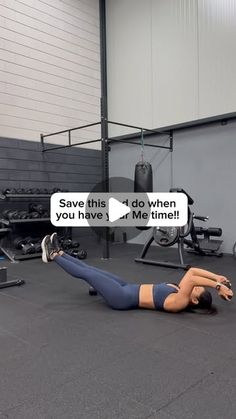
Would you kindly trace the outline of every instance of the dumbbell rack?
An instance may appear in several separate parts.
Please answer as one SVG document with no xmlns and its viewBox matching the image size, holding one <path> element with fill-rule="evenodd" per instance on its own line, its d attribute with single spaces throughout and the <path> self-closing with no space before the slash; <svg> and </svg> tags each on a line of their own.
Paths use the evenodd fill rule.
<svg viewBox="0 0 236 419">
<path fill-rule="evenodd" d="M 5 256 L 12 262 L 18 262 L 24 260 L 41 257 L 41 253 L 23 254 L 18 251 L 10 245 L 9 235 L 20 225 L 21 226 L 25 224 L 46 223 L 50 223 L 50 218 L 49 218 L 15 219 L 10 220 L 4 219 L 0 219 L 0 249 Z M 38 199 L 50 199 L 51 194 L 6 194 L 4 200 L 5 201 L 15 200 L 15 199 L 24 201 L 26 199 Z M 71 235 L 71 228 L 64 228 L 66 236 Z"/>
</svg>

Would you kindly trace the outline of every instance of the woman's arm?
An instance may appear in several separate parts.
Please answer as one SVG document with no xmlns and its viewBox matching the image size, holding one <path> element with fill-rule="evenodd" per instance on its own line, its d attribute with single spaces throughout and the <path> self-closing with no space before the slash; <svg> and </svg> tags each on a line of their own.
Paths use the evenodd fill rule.
<svg viewBox="0 0 236 419">
<path fill-rule="evenodd" d="M 213 273 L 195 268 L 190 268 L 188 272 L 186 273 L 182 279 L 179 284 L 181 294 L 186 294 L 189 298 L 191 294 L 194 287 L 197 286 L 208 287 L 216 289 L 217 285 L 219 284 L 217 280 L 218 275 L 213 274 Z M 200 274 L 201 272 L 202 271 L 208 275 L 209 276 L 204 276 Z"/>
<path fill-rule="evenodd" d="M 225 297 L 228 301 L 233 296 L 233 292 L 228 287 L 217 281 L 218 278 L 223 278 L 218 275 L 196 268 L 190 268 L 179 283 L 179 292 L 170 296 L 166 302 L 165 310 L 176 312 L 181 311 L 189 305 L 192 291 L 195 286 L 199 286 L 208 287 L 216 289 L 217 285 L 221 285 L 218 295 Z M 201 272 L 203 272 L 205 276 L 200 275 Z"/>
<path fill-rule="evenodd" d="M 180 290 L 181 290 L 190 295 L 192 291 L 193 287 L 198 286 L 208 287 L 212 288 L 216 288 L 218 282 L 221 282 L 222 276 L 212 273 L 212 272 L 197 268 L 190 268 L 181 280 L 179 284 Z"/>
<path fill-rule="evenodd" d="M 211 280 L 217 282 L 222 282 L 223 280 L 229 282 L 226 277 L 222 276 L 223 275 L 218 275 L 212 272 L 202 269 L 194 267 L 191 267 L 188 272 L 191 271 L 192 274 L 195 275 L 210 279 Z"/>
</svg>

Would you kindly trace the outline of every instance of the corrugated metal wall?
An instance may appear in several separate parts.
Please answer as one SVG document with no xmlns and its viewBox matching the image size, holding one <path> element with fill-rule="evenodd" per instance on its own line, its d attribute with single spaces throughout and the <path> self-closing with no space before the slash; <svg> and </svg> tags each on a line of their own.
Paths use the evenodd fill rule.
<svg viewBox="0 0 236 419">
<path fill-rule="evenodd" d="M 235 111 L 236 101 L 236 0 L 167 0 L 107 0 L 108 76 L 108 101 L 110 118 L 128 123 L 150 127 L 157 127 L 174 124 L 209 116 Z"/>
<path fill-rule="evenodd" d="M 18 138 L 39 141 L 39 134 L 57 131 L 99 120 L 100 116 L 100 56 L 99 33 L 99 0 L 38 0 L 0 0 L 0 118 L 1 136 Z M 80 139 L 92 139 L 96 138 L 97 129 L 91 129 L 81 134 Z M 55 142 L 64 142 L 63 138 L 55 138 Z"/>
</svg>

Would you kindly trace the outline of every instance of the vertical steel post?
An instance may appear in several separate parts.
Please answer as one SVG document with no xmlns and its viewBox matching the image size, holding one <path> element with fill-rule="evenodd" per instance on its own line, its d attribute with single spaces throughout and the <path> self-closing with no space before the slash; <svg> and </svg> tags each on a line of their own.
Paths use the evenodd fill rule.
<svg viewBox="0 0 236 419">
<path fill-rule="evenodd" d="M 170 133 L 170 151 L 173 152 L 173 130 L 171 130 Z"/>
<path fill-rule="evenodd" d="M 174 185 L 174 175 L 173 171 L 174 173 L 173 164 L 173 132 L 171 129 L 170 134 L 170 154 L 171 152 L 170 157 L 170 183 L 172 189 Z M 181 256 L 180 257 L 181 259 Z"/>
<path fill-rule="evenodd" d="M 100 18 L 100 48 L 101 70 L 101 138 L 102 170 L 102 174 L 103 192 L 109 192 L 109 166 L 108 143 L 108 125 L 107 92 L 107 67 L 106 44 L 106 4 L 105 0 L 100 0 L 99 4 Z M 105 259 L 109 258 L 110 254 L 109 237 L 109 228 L 105 228 L 105 239 L 103 249 L 103 258 Z"/>
</svg>

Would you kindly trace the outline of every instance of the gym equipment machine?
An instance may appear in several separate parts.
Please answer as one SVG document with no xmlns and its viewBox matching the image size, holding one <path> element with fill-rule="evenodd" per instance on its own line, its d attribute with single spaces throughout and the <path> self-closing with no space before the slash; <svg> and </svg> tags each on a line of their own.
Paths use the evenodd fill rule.
<svg viewBox="0 0 236 419">
<path fill-rule="evenodd" d="M 201 216 L 197 216 L 193 214 L 190 207 L 193 205 L 194 201 L 184 189 L 180 188 L 171 188 L 169 192 L 176 192 L 183 193 L 187 196 L 188 202 L 188 221 L 186 227 L 154 227 L 150 236 L 144 245 L 140 257 L 136 258 L 135 261 L 147 264 L 176 268 L 181 268 L 186 270 L 190 269 L 190 265 L 184 263 L 184 246 L 186 246 L 188 251 L 199 255 L 208 256 L 217 256 L 219 257 L 223 255 L 219 250 L 223 241 L 218 239 L 214 240 L 210 237 L 220 237 L 223 231 L 219 228 L 208 228 L 196 227 L 193 220 L 207 221 L 209 217 Z M 153 241 L 162 247 L 170 247 L 177 243 L 179 263 L 174 263 L 167 261 L 147 259 L 145 257 Z M 203 235 L 203 238 L 199 238 L 198 235 Z M 190 239 L 186 238 L 190 235 Z"/>
</svg>

